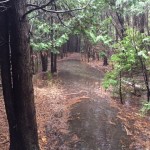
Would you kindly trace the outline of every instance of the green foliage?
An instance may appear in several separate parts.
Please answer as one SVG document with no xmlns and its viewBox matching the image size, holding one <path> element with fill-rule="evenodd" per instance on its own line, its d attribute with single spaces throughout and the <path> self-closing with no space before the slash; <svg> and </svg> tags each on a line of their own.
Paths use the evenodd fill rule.
<svg viewBox="0 0 150 150">
<path fill-rule="evenodd" d="M 100 51 L 99 54 L 99 56 L 103 58 L 105 55 L 106 57 L 106 52 L 102 51 Z"/>
<path fill-rule="evenodd" d="M 98 37 L 95 33 L 94 35 L 94 32 L 90 31 L 85 31 L 87 36 L 93 45 L 94 44 L 98 44 L 100 42 L 104 43 L 106 45 L 110 45 L 108 44 L 112 41 L 111 38 L 107 35 L 98 35 Z"/>
<path fill-rule="evenodd" d="M 39 42 L 36 43 L 32 41 L 34 40 L 31 40 L 30 44 L 32 47 L 34 51 L 44 51 L 49 49 L 50 47 L 51 49 L 51 43 L 50 42 L 46 43 L 47 42 L 43 43 Z"/>
<path fill-rule="evenodd" d="M 143 115 L 147 114 L 150 110 L 150 102 L 144 102 L 142 107 L 140 111 L 142 114 Z"/>
<path fill-rule="evenodd" d="M 146 45 L 150 46 L 150 36 L 148 36 L 144 38 L 143 41 Z"/>
<path fill-rule="evenodd" d="M 32 25 L 33 35 L 31 39 L 30 44 L 32 47 L 34 51 L 41 51 L 50 50 L 55 53 L 58 53 L 58 48 L 62 46 L 66 41 L 67 43 L 68 37 L 68 32 L 65 33 L 60 25 L 61 24 L 55 24 L 55 26 L 51 26 L 47 21 L 47 24 L 44 20 L 36 18 L 33 18 L 30 16 L 32 19 L 31 18 L 30 22 Z M 49 40 L 51 39 L 51 33 L 53 29 L 53 40 Z"/>
<path fill-rule="evenodd" d="M 116 0 L 116 6 L 117 8 L 121 8 L 123 9 L 125 13 L 130 14 L 135 14 L 137 15 L 141 13 L 145 12 L 145 9 L 149 9 L 150 7 L 150 1 L 148 0 L 141 0 L 143 1 L 135 0 Z"/>
<path fill-rule="evenodd" d="M 128 29 L 126 32 L 127 35 L 120 41 L 114 45 L 115 50 L 115 54 L 112 55 L 111 60 L 114 65 L 114 69 L 110 72 L 107 73 L 105 77 L 104 82 L 103 84 L 105 88 L 107 88 L 112 85 L 113 86 L 117 84 L 116 80 L 119 79 L 119 72 L 121 72 L 124 74 L 130 74 L 131 71 L 136 67 L 136 68 L 140 68 L 140 63 L 139 56 L 145 63 L 149 62 L 149 58 L 147 49 L 149 38 L 149 37 L 137 31 L 132 29 Z"/>
<path fill-rule="evenodd" d="M 47 76 L 48 80 L 51 80 L 52 78 L 52 73 L 51 72 L 47 72 Z"/>
<path fill-rule="evenodd" d="M 60 37 L 55 40 L 54 47 L 59 48 L 60 47 L 65 43 L 66 43 L 69 38 L 67 34 L 66 33 L 64 34 Z"/>
<path fill-rule="evenodd" d="M 102 84 L 105 89 L 107 89 L 111 86 L 117 86 L 118 84 L 117 75 L 118 77 L 119 71 L 118 73 L 116 70 L 112 71 L 108 73 L 107 72 L 104 78 L 104 80 Z"/>
</svg>

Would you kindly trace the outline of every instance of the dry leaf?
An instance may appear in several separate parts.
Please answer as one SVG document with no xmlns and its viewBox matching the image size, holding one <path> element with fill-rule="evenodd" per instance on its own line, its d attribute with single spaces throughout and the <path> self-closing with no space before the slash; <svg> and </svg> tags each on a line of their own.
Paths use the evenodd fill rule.
<svg viewBox="0 0 150 150">
<path fill-rule="evenodd" d="M 43 138 L 42 136 L 42 141 L 45 143 L 47 143 L 47 140 L 45 136 Z"/>
</svg>

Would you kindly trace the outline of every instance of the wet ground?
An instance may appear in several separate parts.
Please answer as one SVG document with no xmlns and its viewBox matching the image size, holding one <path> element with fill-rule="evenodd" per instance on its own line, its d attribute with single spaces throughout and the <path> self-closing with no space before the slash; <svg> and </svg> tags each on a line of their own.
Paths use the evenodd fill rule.
<svg viewBox="0 0 150 150">
<path fill-rule="evenodd" d="M 65 60 L 60 62 L 58 77 L 61 81 L 61 84 L 65 87 L 64 91 L 67 96 L 68 100 L 71 104 L 72 99 L 78 99 L 79 101 L 75 103 L 70 106 L 70 116 L 68 121 L 69 127 L 69 135 L 76 135 L 78 140 L 76 142 L 70 141 L 67 149 L 76 150 L 129 150 L 130 139 L 126 134 L 125 130 L 120 120 L 116 117 L 117 111 L 109 105 L 110 98 L 106 96 L 104 90 L 101 89 L 101 82 L 103 75 L 103 73 L 77 60 Z M 65 138 L 68 140 L 63 142 L 68 142 L 69 138 Z"/>
<path fill-rule="evenodd" d="M 103 77 L 103 71 L 104 69 L 101 63 L 96 63 L 100 71 L 97 70 L 84 63 L 79 61 L 79 56 L 72 55 L 67 58 L 69 60 L 62 60 L 58 61 L 58 74 L 52 80 L 49 73 L 46 73 L 43 80 L 43 74 L 38 74 L 35 79 L 35 99 L 37 119 L 39 140 L 41 150 L 150 150 L 150 120 L 148 116 L 144 118 L 139 114 L 139 107 L 137 108 L 133 105 L 121 105 L 115 101 L 110 99 L 109 92 L 105 92 L 101 85 Z M 5 112 L 1 90 L 0 91 L 0 122 L 1 126 L 0 131 L 0 150 L 8 150 L 9 144 L 8 131 L 7 118 Z M 136 102 L 136 98 L 129 98 Z"/>
</svg>

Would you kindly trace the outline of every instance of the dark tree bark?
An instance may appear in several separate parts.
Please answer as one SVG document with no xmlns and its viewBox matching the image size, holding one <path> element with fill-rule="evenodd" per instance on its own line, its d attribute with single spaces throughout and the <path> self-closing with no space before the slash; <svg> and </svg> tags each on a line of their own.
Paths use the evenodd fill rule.
<svg viewBox="0 0 150 150">
<path fill-rule="evenodd" d="M 144 33 L 145 21 L 145 14 L 143 13 L 139 15 L 138 18 L 138 27 L 140 32 L 143 33 Z"/>
<path fill-rule="evenodd" d="M 35 67 L 34 60 L 33 51 L 32 47 L 30 47 L 31 55 L 31 63 L 32 69 L 32 73 L 35 74 Z"/>
<path fill-rule="evenodd" d="M 90 61 L 90 47 L 87 52 L 87 59 L 89 63 Z"/>
<path fill-rule="evenodd" d="M 122 89 L 122 72 L 120 70 L 119 75 L 119 90 L 120 100 L 121 104 L 123 104 L 123 100 Z"/>
<path fill-rule="evenodd" d="M 128 14 L 127 14 L 125 18 L 126 18 L 127 25 L 129 28 L 130 24 L 130 18 Z"/>
<path fill-rule="evenodd" d="M 11 22 L 11 36 L 10 41 L 11 41 L 12 71 L 13 85 L 14 107 L 16 119 L 17 124 L 16 125 L 19 135 L 19 143 L 21 146 L 21 150 L 37 150 L 39 149 L 38 140 L 37 129 L 36 118 L 36 114 L 34 102 L 34 95 L 32 81 L 32 80 L 31 58 L 30 53 L 29 34 L 28 23 L 25 17 L 22 21 L 22 17 L 26 11 L 26 0 L 12 0 L 11 3 L 10 24 Z"/>
<path fill-rule="evenodd" d="M 107 66 L 108 64 L 108 59 L 106 55 L 104 55 L 103 58 L 103 66 Z"/>
<path fill-rule="evenodd" d="M 60 49 L 60 57 L 62 60 L 64 56 L 63 55 L 63 44 Z"/>
<path fill-rule="evenodd" d="M 147 35 L 150 35 L 149 24 L 149 14 L 148 5 L 147 8 L 145 18 L 146 19 L 145 24 L 147 32 Z"/>
<path fill-rule="evenodd" d="M 121 33 L 120 36 L 121 41 L 123 39 L 125 35 L 124 36 L 125 31 L 124 24 L 124 19 L 122 15 L 123 14 L 121 14 L 117 12 L 116 13 L 116 14 L 118 21 L 119 25 L 120 23 L 121 29 L 120 27 L 119 32 Z"/>
<path fill-rule="evenodd" d="M 77 52 L 80 52 L 81 50 L 81 38 L 79 34 L 77 37 Z"/>
<path fill-rule="evenodd" d="M 51 52 L 51 73 L 54 73 L 54 69 L 53 71 L 54 67 L 54 54 L 55 53 Z"/>
<path fill-rule="evenodd" d="M 57 72 L 57 54 L 54 54 L 54 64 L 53 68 L 54 66 L 53 71 L 56 72 Z"/>
<path fill-rule="evenodd" d="M 80 46 L 81 40 L 80 36 L 76 35 L 72 35 L 72 37 L 71 35 L 67 43 L 67 51 L 70 52 L 80 52 Z"/>
<path fill-rule="evenodd" d="M 53 73 L 57 72 L 57 54 L 54 54 L 52 51 L 51 54 L 51 73 Z"/>
<path fill-rule="evenodd" d="M 16 126 L 16 120 L 13 102 L 12 87 L 11 75 L 10 66 L 10 58 L 9 41 L 9 29 L 8 16 L 8 12 L 6 11 L 2 12 L 0 12 L 0 59 L 1 71 L 1 75 L 3 91 L 4 100 L 7 117 L 9 126 L 10 144 L 10 149 L 12 150 L 16 150 L 21 149 L 21 146 L 19 146 L 20 141 L 18 133 Z"/>
<path fill-rule="evenodd" d="M 58 54 L 55 54 L 52 50 L 51 52 L 51 73 L 53 73 L 57 71 L 57 62 L 56 55 Z M 52 28 L 51 33 L 51 37 L 52 45 L 52 49 L 53 51 L 54 46 L 54 31 Z M 51 18 L 51 27 L 53 27 L 54 21 L 53 15 Z"/>
<path fill-rule="evenodd" d="M 40 52 L 42 65 L 42 71 L 45 72 L 47 71 L 48 65 L 48 56 L 47 52 Z"/>
<path fill-rule="evenodd" d="M 145 21 L 145 15 L 143 12 L 142 14 L 136 15 L 133 16 L 133 28 L 135 28 L 141 32 L 142 33 L 144 33 Z"/>
<path fill-rule="evenodd" d="M 96 51 L 96 57 L 98 62 L 100 60 L 99 55 L 98 51 L 97 53 Z"/>
</svg>

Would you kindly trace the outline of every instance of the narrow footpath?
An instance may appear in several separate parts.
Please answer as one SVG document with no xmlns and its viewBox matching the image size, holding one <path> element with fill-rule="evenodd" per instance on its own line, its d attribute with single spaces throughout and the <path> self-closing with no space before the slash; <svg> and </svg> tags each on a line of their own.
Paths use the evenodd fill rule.
<svg viewBox="0 0 150 150">
<path fill-rule="evenodd" d="M 140 107 L 136 107 L 136 105 L 122 105 L 111 98 L 110 93 L 105 91 L 101 86 L 105 69 L 100 62 L 93 65 L 80 61 L 80 54 L 69 54 L 69 57 L 65 58 L 62 60 L 58 60 L 58 73 L 52 77 L 50 73 L 39 73 L 33 77 L 37 120 L 40 150 L 150 150 L 150 120 L 149 116 L 141 117 L 139 111 Z M 3 100 L 2 91 L 0 88 L 0 122 L 1 126 L 0 131 L 0 150 L 9 150 L 9 133 L 6 115 Z M 132 101 L 138 102 L 134 96 Z M 95 65 L 100 70 L 94 69 Z"/>
<path fill-rule="evenodd" d="M 106 96 L 104 90 L 101 89 L 101 81 L 103 77 L 103 73 L 83 63 L 78 60 L 73 60 L 64 60 L 60 62 L 59 66 L 59 70 L 58 77 L 60 81 L 63 88 L 64 94 L 67 101 L 67 105 L 69 105 L 69 117 L 67 123 L 69 132 L 63 137 L 59 136 L 63 139 L 59 141 L 59 145 L 67 143 L 67 147 L 58 146 L 58 150 L 60 149 L 71 150 L 129 150 L 130 139 L 126 134 L 125 130 L 122 125 L 120 120 L 116 117 L 117 111 L 109 105 L 110 98 Z M 51 133 L 47 130 L 47 135 Z M 72 136 L 73 136 L 75 140 L 72 140 Z"/>
</svg>

